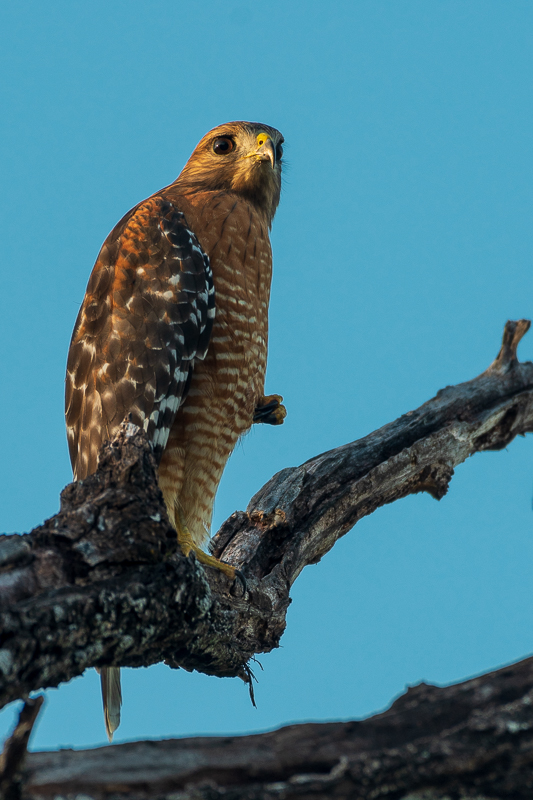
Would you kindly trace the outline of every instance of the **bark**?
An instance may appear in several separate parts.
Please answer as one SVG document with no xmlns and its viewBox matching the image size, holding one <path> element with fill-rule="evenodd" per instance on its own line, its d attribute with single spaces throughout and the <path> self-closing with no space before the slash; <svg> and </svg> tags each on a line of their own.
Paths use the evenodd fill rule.
<svg viewBox="0 0 533 800">
<path fill-rule="evenodd" d="M 103 447 L 97 474 L 69 486 L 62 492 L 60 512 L 27 535 L 0 537 L 0 706 L 42 687 L 53 687 L 97 665 L 146 666 L 164 660 L 168 665 L 223 676 L 239 676 L 251 686 L 250 658 L 277 646 L 285 627 L 290 587 L 305 565 L 317 562 L 357 521 L 382 505 L 412 493 L 426 491 L 438 499 L 445 494 L 455 466 L 477 451 L 504 448 L 515 436 L 533 430 L 533 363 L 518 363 L 515 349 L 531 323 L 523 320 L 506 324 L 502 348 L 493 364 L 475 380 L 444 389 L 424 405 L 362 439 L 317 456 L 298 467 L 281 470 L 252 498 L 246 512 L 235 512 L 213 538 L 213 553 L 238 567 L 247 579 L 246 592 L 238 581 L 233 587 L 226 577 L 181 554 L 166 515 L 150 447 L 140 429 L 125 422 L 117 438 Z"/>
<path fill-rule="evenodd" d="M 245 737 L 217 737 L 132 743 L 90 750 L 31 753 L 27 759 L 25 800 L 47 800 L 57 797 L 87 800 L 284 800 L 300 798 L 344 798 L 352 800 L 520 800 L 530 800 L 533 794 L 533 658 L 456 686 L 440 688 L 423 684 L 410 689 L 385 712 L 364 721 L 293 725 L 273 732 Z"/>
<path fill-rule="evenodd" d="M 518 363 L 515 350 L 530 323 L 523 320 L 506 324 L 502 347 L 494 363 L 476 379 L 443 390 L 427 403 L 366 437 L 276 474 L 251 500 L 246 512 L 235 512 L 212 540 L 213 553 L 238 567 L 246 578 L 247 589 L 181 555 L 165 512 L 150 446 L 139 429 L 125 422 L 117 438 L 103 447 L 97 474 L 64 489 L 59 513 L 27 535 L 0 536 L 0 706 L 41 687 L 57 686 L 95 665 L 145 666 L 163 660 L 170 665 L 221 676 L 239 676 L 251 686 L 250 658 L 277 646 L 284 629 L 291 586 L 305 565 L 317 562 L 357 521 L 383 504 L 422 490 L 439 499 L 445 494 L 455 466 L 476 452 L 504 448 L 514 437 L 533 430 L 533 363 Z M 530 797 L 533 783 L 532 695 L 533 662 L 529 660 L 454 688 L 417 687 L 398 700 L 388 712 L 363 722 L 295 726 L 262 736 L 123 745 L 84 753 L 35 754 L 28 757 L 27 798 L 60 796 L 106 798 L 219 798 L 299 797 L 486 798 Z M 23 757 L 35 709 L 26 704 L 18 729 L 4 750 L 2 792 L 18 798 Z"/>
<path fill-rule="evenodd" d="M 5 800 L 20 800 L 25 776 L 23 770 L 29 738 L 43 702 L 44 698 L 40 696 L 33 699 L 27 699 L 20 713 L 18 722 L 12 734 L 7 740 L 0 758 L 0 799 Z"/>
</svg>

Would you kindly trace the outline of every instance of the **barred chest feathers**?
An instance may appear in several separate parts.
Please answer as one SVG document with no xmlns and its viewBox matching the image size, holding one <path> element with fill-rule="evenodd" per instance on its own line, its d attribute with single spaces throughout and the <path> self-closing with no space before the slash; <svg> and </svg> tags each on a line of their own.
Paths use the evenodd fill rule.
<svg viewBox="0 0 533 800">
<path fill-rule="evenodd" d="M 171 430 L 159 469 L 159 481 L 172 524 L 180 512 L 198 546 L 209 537 L 214 499 L 225 465 L 240 436 L 250 428 L 257 400 L 264 392 L 268 331 L 268 309 L 272 269 L 272 258 L 267 224 L 254 206 L 231 195 L 207 191 L 179 197 L 179 205 L 190 227 L 196 231 L 200 244 L 210 260 L 215 287 L 215 317 L 208 351 L 204 359 L 195 362 L 189 391 Z"/>
</svg>

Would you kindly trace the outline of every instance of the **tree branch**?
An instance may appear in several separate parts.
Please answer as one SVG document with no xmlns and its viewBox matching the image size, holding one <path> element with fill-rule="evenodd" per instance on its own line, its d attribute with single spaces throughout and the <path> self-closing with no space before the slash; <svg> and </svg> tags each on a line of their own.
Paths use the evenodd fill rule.
<svg viewBox="0 0 533 800">
<path fill-rule="evenodd" d="M 44 696 L 39 696 L 33 699 L 26 700 L 20 712 L 18 721 L 12 734 L 6 741 L 3 751 L 0 757 L 0 799 L 5 800 L 19 800 L 22 796 L 22 787 L 24 779 L 23 772 L 29 738 L 43 702 Z"/>
<path fill-rule="evenodd" d="M 474 380 L 441 390 L 433 400 L 364 438 L 318 456 L 298 467 L 281 470 L 252 498 L 246 512 L 235 512 L 211 542 L 214 554 L 238 566 L 248 579 L 246 596 L 237 585 L 232 588 L 224 576 L 202 568 L 193 557 L 183 558 L 167 519 L 149 444 L 137 427 L 125 423 L 116 439 L 103 447 L 97 474 L 69 486 L 62 492 L 60 512 L 28 535 L 0 537 L 0 706 L 41 687 L 57 686 L 95 665 L 145 666 L 164 660 L 168 665 L 220 676 L 239 676 L 251 685 L 249 658 L 277 647 L 284 629 L 291 585 L 305 566 L 318 561 L 357 521 L 380 506 L 412 493 L 426 491 L 439 500 L 446 492 L 455 466 L 477 451 L 503 449 L 515 436 L 533 430 L 533 363 L 518 363 L 515 349 L 530 325 L 529 321 L 507 322 L 500 352 L 491 366 Z"/>
<path fill-rule="evenodd" d="M 458 685 L 442 688 L 422 684 L 407 691 L 385 712 L 364 721 L 293 725 L 270 733 L 242 737 L 232 736 L 129 743 L 85 751 L 29 753 L 25 796 L 29 800 L 82 796 L 88 800 L 145 800 L 149 797 L 163 800 L 293 800 L 297 798 L 334 798 L 349 800 L 450 800 L 456 798 L 479 800 L 530 800 L 533 787 L 533 658 Z"/>
</svg>

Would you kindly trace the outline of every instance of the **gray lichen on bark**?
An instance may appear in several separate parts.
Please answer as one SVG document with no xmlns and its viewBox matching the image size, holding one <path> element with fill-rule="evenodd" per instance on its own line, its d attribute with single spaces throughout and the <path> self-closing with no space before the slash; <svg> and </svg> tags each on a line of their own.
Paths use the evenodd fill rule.
<svg viewBox="0 0 533 800">
<path fill-rule="evenodd" d="M 251 685 L 250 658 L 277 647 L 283 633 L 292 584 L 306 565 L 315 563 L 362 518 L 383 505 L 416 492 L 427 492 L 437 499 L 444 497 L 456 466 L 478 451 L 503 449 L 514 437 L 533 430 L 533 363 L 519 363 L 516 349 L 530 322 L 507 322 L 501 351 L 487 370 L 471 381 L 444 389 L 428 402 L 364 438 L 322 454 L 297 467 L 283 469 L 255 494 L 245 511 L 234 512 L 211 542 L 213 553 L 240 568 L 247 580 L 246 592 L 181 553 L 165 511 L 150 446 L 139 429 L 125 423 L 116 439 L 103 445 L 97 473 L 64 489 L 59 513 L 24 536 L 0 536 L 0 706 L 40 688 L 59 685 L 93 666 L 146 666 L 158 662 L 223 677 L 238 676 Z"/>
</svg>

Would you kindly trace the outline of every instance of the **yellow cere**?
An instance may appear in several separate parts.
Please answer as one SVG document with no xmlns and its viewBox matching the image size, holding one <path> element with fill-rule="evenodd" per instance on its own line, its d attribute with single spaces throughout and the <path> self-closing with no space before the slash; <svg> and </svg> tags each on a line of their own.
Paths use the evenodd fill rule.
<svg viewBox="0 0 533 800">
<path fill-rule="evenodd" d="M 257 137 L 257 142 L 259 147 L 261 147 L 266 141 L 270 139 L 269 135 L 265 133 L 259 133 Z"/>
</svg>

